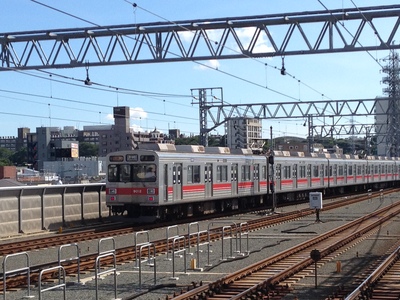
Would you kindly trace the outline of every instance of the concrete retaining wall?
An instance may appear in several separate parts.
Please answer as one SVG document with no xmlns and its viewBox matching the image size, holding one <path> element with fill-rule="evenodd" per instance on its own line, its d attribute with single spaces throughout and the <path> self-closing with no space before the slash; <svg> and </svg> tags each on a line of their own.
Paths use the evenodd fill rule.
<svg viewBox="0 0 400 300">
<path fill-rule="evenodd" d="M 18 187 L 0 188 L 0 237 L 12 236 L 22 233 L 38 232 L 47 229 L 52 230 L 57 229 L 61 226 L 65 227 L 74 223 L 83 223 L 90 220 L 98 220 L 109 215 L 109 211 L 105 204 L 105 183 L 99 184 L 79 184 L 48 186 L 26 186 Z"/>
</svg>

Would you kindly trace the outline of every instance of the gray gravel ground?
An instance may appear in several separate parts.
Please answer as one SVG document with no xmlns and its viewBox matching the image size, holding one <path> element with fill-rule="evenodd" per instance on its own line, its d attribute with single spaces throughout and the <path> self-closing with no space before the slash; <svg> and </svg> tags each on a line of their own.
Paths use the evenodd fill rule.
<svg viewBox="0 0 400 300">
<path fill-rule="evenodd" d="M 175 266 L 171 260 L 167 260 L 166 255 L 156 256 L 156 268 L 147 265 L 142 262 L 141 289 L 139 285 L 139 272 L 134 262 L 117 265 L 117 298 L 124 299 L 134 296 L 138 300 L 159 299 L 165 299 L 193 282 L 197 283 L 201 281 L 207 283 L 286 249 L 320 234 L 389 204 L 398 201 L 397 196 L 387 196 L 382 199 L 376 198 L 360 203 L 330 211 L 322 211 L 320 215 L 321 223 L 316 223 L 314 215 L 254 232 L 249 233 L 249 245 L 250 255 L 242 256 L 236 252 L 238 241 L 228 239 L 224 241 L 224 255 L 222 255 L 222 241 L 213 242 L 209 245 L 200 245 L 199 260 L 197 260 L 197 253 L 192 249 L 193 255 L 186 255 L 186 273 L 185 271 L 184 256 L 175 257 Z M 304 278 L 292 284 L 293 292 L 284 299 L 324 299 L 333 293 L 340 286 L 358 282 L 364 277 L 369 266 L 399 241 L 400 233 L 399 218 L 394 222 L 382 228 L 362 242 L 341 253 L 337 253 L 335 258 L 328 262 L 319 264 L 317 272 L 318 280 L 316 290 L 313 268 L 304 272 Z M 96 288 L 93 271 L 81 275 L 81 280 L 85 285 L 68 284 L 67 288 L 66 299 L 96 299 Z M 114 299 L 114 277 L 112 273 L 98 280 L 98 299 Z M 49 260 L 57 260 L 58 254 L 58 247 L 44 250 L 29 252 L 31 265 L 39 264 Z M 256 218 L 256 214 L 239 216 L 234 219 L 220 219 L 212 224 L 208 221 L 199 224 L 200 230 L 205 230 L 209 227 L 227 226 L 233 222 L 237 224 Z M 97 252 L 99 245 L 98 241 L 79 243 L 79 248 L 82 255 Z M 133 244 L 134 239 L 133 235 L 114 237 L 117 248 Z M 63 299 L 63 294 L 61 290 L 54 290 L 42 294 L 42 299 Z M 188 224 L 170 228 L 169 236 L 186 234 L 188 230 Z M 151 241 L 160 239 L 166 236 L 166 228 L 149 232 Z M 28 293 L 25 289 L 7 293 L 7 299 L 20 299 Z M 286 208 L 278 209 L 277 213 L 300 209 L 308 205 L 300 205 Z M 111 240 L 104 240 L 101 244 L 101 250 L 105 251 L 112 248 Z M 74 247 L 63 250 L 63 257 L 74 256 Z M 30 294 L 39 299 L 38 286 L 33 286 Z M 203 270 L 190 270 L 192 259 L 196 259 L 197 267 Z M 242 239 L 242 253 L 247 250 L 245 235 Z M 341 262 L 341 273 L 337 273 L 337 262 Z M 197 231 L 196 226 L 191 226 L 191 232 Z M 68 282 L 76 281 L 76 278 L 67 278 Z M 154 284 L 154 269 L 156 270 L 156 284 Z M 50 282 L 45 288 L 55 284 Z M 233 257 L 231 258 L 231 240 Z M 10 268 L 16 267 L 10 263 Z M 173 258 L 171 252 L 168 257 Z"/>
</svg>

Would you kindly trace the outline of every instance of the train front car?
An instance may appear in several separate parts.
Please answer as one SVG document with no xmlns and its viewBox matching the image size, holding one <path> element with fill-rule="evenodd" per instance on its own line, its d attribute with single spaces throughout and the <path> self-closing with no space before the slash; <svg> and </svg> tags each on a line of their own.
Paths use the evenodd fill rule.
<svg viewBox="0 0 400 300">
<path fill-rule="evenodd" d="M 153 151 L 140 150 L 124 151 L 111 153 L 107 157 L 106 205 L 111 208 L 113 213 L 122 215 L 126 211 L 130 217 L 138 217 L 143 215 L 156 217 L 159 198 L 159 189 L 158 185 L 159 181 L 158 159 L 157 153 Z"/>
</svg>

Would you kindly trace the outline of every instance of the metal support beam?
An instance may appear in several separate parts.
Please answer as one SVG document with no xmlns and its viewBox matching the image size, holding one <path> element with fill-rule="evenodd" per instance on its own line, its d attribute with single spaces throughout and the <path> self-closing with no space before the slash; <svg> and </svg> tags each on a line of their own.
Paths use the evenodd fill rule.
<svg viewBox="0 0 400 300">
<path fill-rule="evenodd" d="M 387 103 L 388 106 L 387 111 L 387 115 L 386 119 L 387 123 L 387 136 L 382 139 L 387 141 L 386 142 L 387 155 L 393 157 L 399 157 L 400 151 L 400 126 L 399 128 L 400 120 L 400 68 L 399 57 L 398 53 L 392 51 L 387 59 L 388 65 L 383 68 L 382 72 L 388 75 L 381 81 L 389 86 L 382 91 L 390 97 Z"/>
<path fill-rule="evenodd" d="M 255 58 L 310 54 L 400 49 L 400 44 L 393 41 L 400 25 L 400 5 L 367 7 L 292 13 L 179 21 L 62 29 L 0 33 L 0 71 L 17 70 L 85 67 L 85 63 L 89 60 L 91 66 L 97 66 L 185 61 L 202 61 L 214 59 Z M 398 21 L 385 23 L 384 28 L 380 28 L 381 20 L 392 18 Z M 373 39 L 364 39 L 370 33 L 371 25 L 374 29 Z M 241 34 L 244 30 L 252 35 L 248 44 L 248 37 Z M 375 36 L 380 40 L 378 45 Z M 369 26 L 365 26 L 368 20 Z"/>
<path fill-rule="evenodd" d="M 212 130 L 218 126 L 214 126 L 210 128 L 207 127 L 208 110 L 215 105 L 223 105 L 223 95 L 222 88 L 218 87 L 219 88 L 207 88 L 191 89 L 192 97 L 192 104 L 199 104 L 199 110 L 200 132 L 200 145 L 207 147 L 208 145 L 208 133 Z"/>
</svg>

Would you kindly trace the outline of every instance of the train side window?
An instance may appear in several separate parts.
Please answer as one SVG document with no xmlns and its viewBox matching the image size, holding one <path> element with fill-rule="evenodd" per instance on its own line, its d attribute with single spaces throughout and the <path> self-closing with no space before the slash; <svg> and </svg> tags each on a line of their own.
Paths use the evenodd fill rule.
<svg viewBox="0 0 400 300">
<path fill-rule="evenodd" d="M 313 172 L 312 177 L 319 177 L 319 167 L 316 165 L 314 165 L 313 168 Z"/>
<path fill-rule="evenodd" d="M 217 182 L 221 182 L 221 177 L 222 177 L 221 173 L 222 169 L 221 171 L 222 166 L 217 166 L 217 170 L 216 179 Z"/>
<path fill-rule="evenodd" d="M 262 171 L 261 178 L 265 180 L 267 179 L 267 170 L 266 166 L 262 166 Z"/>
<path fill-rule="evenodd" d="M 200 183 L 200 166 L 193 166 L 193 182 L 196 183 Z"/>
<path fill-rule="evenodd" d="M 328 177 L 329 173 L 328 167 L 326 164 L 323 176 Z"/>
<path fill-rule="evenodd" d="M 227 182 L 228 180 L 228 170 L 227 166 L 221 166 L 221 182 Z"/>
<path fill-rule="evenodd" d="M 298 177 L 301 178 L 306 178 L 306 166 L 300 166 L 299 168 Z"/>
<path fill-rule="evenodd" d="M 242 165 L 241 168 L 241 180 L 244 181 L 250 181 L 250 165 Z"/>
<path fill-rule="evenodd" d="M 246 166 L 245 170 L 246 168 L 246 180 L 249 181 L 251 180 L 250 165 L 246 165 L 245 168 Z"/>
<path fill-rule="evenodd" d="M 291 177 L 291 167 L 289 166 L 284 166 L 283 169 L 283 173 L 282 178 L 285 179 L 290 179 Z"/>
<path fill-rule="evenodd" d="M 344 172 L 343 170 L 343 166 L 339 166 L 338 169 L 338 176 L 343 176 Z"/>
<path fill-rule="evenodd" d="M 348 168 L 348 174 L 349 176 L 353 175 L 353 169 L 352 165 L 349 165 Z"/>
<path fill-rule="evenodd" d="M 221 166 L 217 166 L 217 182 L 227 182 L 227 166 L 223 166 L 219 165 Z"/>
<path fill-rule="evenodd" d="M 200 183 L 200 166 L 196 166 L 190 165 L 187 169 L 187 182 L 190 183 Z"/>
<path fill-rule="evenodd" d="M 193 183 L 193 166 L 188 166 L 187 171 L 187 183 Z"/>
</svg>

